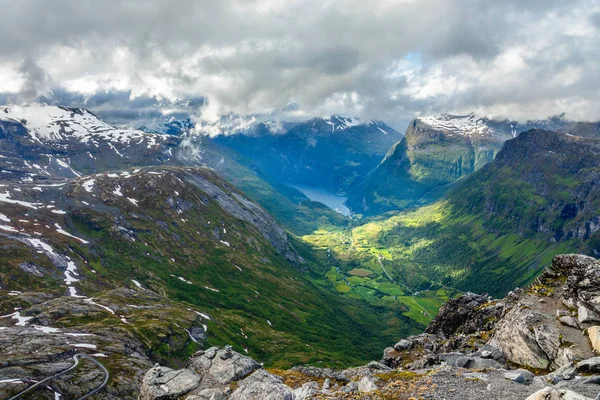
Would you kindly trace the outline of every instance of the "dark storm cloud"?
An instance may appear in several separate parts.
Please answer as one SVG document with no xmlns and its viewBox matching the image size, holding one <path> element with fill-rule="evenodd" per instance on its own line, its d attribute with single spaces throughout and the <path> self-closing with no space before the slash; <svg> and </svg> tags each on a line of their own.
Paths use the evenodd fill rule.
<svg viewBox="0 0 600 400">
<path fill-rule="evenodd" d="M 20 101 L 45 94 L 48 101 L 82 104 L 123 124 L 137 116 L 180 115 L 183 109 L 200 114 L 202 119 L 215 119 L 224 114 L 280 116 L 284 118 L 300 118 L 320 114 L 341 113 L 399 122 L 419 113 L 475 110 L 485 114 L 515 118 L 537 118 L 566 112 L 571 118 L 600 119 L 599 99 L 600 7 L 595 0 L 383 0 L 368 2 L 361 0 L 233 0 L 227 1 L 205 0 L 124 0 L 0 1 L 3 17 L 0 34 L 0 92 L 15 94 Z M 406 55 L 418 54 L 419 63 Z"/>
</svg>

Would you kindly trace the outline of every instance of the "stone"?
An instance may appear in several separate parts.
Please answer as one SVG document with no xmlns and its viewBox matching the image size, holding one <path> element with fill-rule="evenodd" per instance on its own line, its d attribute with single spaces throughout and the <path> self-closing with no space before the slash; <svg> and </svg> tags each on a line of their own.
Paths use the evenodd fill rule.
<svg viewBox="0 0 600 400">
<path fill-rule="evenodd" d="M 354 381 L 351 381 L 342 388 L 341 391 L 344 393 L 349 393 L 358 390 L 358 383 Z"/>
<path fill-rule="evenodd" d="M 251 375 L 239 382 L 239 386 L 231 395 L 229 400 L 294 400 L 295 396 L 291 388 L 284 384 L 282 378 L 272 374 L 262 369 L 259 369 Z"/>
<path fill-rule="evenodd" d="M 140 391 L 139 400 L 153 400 L 158 399 L 165 400 L 176 399 L 198 387 L 201 377 L 193 371 L 185 369 L 181 370 L 174 370 L 164 367 L 156 366 L 145 374 Z"/>
<path fill-rule="evenodd" d="M 217 356 L 213 360 L 209 370 L 210 374 L 221 384 L 227 384 L 242 379 L 249 374 L 254 371 L 261 368 L 261 365 L 251 358 L 242 355 L 229 349 L 222 349 L 217 351 Z"/>
<path fill-rule="evenodd" d="M 206 389 L 202 390 L 198 393 L 196 395 L 188 396 L 186 400 L 225 400 L 226 396 L 221 390 L 217 389 Z"/>
<path fill-rule="evenodd" d="M 358 386 L 358 391 L 362 393 L 369 393 L 378 390 L 378 387 L 376 383 L 376 378 L 372 376 L 365 376 L 359 381 Z"/>
<path fill-rule="evenodd" d="M 570 315 L 568 311 L 564 310 L 556 310 L 556 316 L 559 318 L 564 316 L 568 316 Z"/>
<path fill-rule="evenodd" d="M 293 393 L 295 397 L 295 400 L 303 400 L 311 397 L 318 393 L 319 393 L 319 387 L 318 383 L 314 381 L 310 381 L 302 385 L 301 387 L 294 390 Z"/>
<path fill-rule="evenodd" d="M 576 329 L 580 329 L 580 326 L 578 320 L 570 316 L 563 316 L 559 318 L 559 320 L 562 324 Z"/>
<path fill-rule="evenodd" d="M 330 389 L 331 385 L 330 379 L 328 378 L 326 378 L 323 384 L 323 389 L 327 390 Z"/>
<path fill-rule="evenodd" d="M 582 372 L 589 372 L 593 373 L 596 372 L 600 372 L 600 357 L 594 357 L 589 359 L 583 360 L 577 363 L 576 367 L 577 371 Z"/>
<path fill-rule="evenodd" d="M 367 364 L 367 367 L 372 370 L 387 371 L 391 370 L 391 368 L 386 365 L 379 362 L 373 361 L 372 361 Z"/>
<path fill-rule="evenodd" d="M 551 373 L 546 376 L 548 381 L 549 381 L 553 384 L 557 384 L 559 382 L 566 380 L 570 380 L 574 378 L 577 374 L 577 370 L 574 364 L 572 362 L 563 366 L 557 370 Z"/>
<path fill-rule="evenodd" d="M 600 353 L 600 326 L 593 326 L 587 329 L 588 338 L 592 347 L 592 348 L 596 353 Z"/>
<path fill-rule="evenodd" d="M 580 323 L 585 323 L 600 322 L 600 317 L 594 312 L 590 310 L 586 307 L 582 305 L 578 308 L 578 319 Z"/>
<path fill-rule="evenodd" d="M 530 384 L 535 376 L 532 372 L 524 369 L 519 369 L 515 370 L 509 371 L 504 374 L 504 378 L 518 383 L 527 385 Z"/>
<path fill-rule="evenodd" d="M 410 340 L 404 339 L 399 340 L 394 346 L 394 349 L 399 350 L 407 350 L 411 348 L 413 344 Z"/>
</svg>

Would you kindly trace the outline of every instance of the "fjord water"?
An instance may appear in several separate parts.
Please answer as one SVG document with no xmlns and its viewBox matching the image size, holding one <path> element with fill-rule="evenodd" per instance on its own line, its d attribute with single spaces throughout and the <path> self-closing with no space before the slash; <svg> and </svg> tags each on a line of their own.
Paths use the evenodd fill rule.
<svg viewBox="0 0 600 400">
<path fill-rule="evenodd" d="M 340 213 L 345 216 L 351 216 L 351 211 L 345 204 L 347 197 L 339 196 L 329 191 L 316 187 L 304 185 L 290 184 L 288 183 L 287 185 L 301 192 L 311 200 L 319 202 Z"/>
</svg>

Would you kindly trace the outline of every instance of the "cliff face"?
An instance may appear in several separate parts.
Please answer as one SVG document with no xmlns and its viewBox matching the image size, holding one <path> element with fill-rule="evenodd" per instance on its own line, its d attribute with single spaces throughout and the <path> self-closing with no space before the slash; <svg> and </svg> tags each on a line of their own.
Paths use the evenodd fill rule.
<svg viewBox="0 0 600 400">
<path fill-rule="evenodd" d="M 487 120 L 478 118 L 473 115 L 463 116 L 444 115 L 436 117 L 414 119 L 409 125 L 404 138 L 393 146 L 382 161 L 357 188 L 350 192 L 348 203 L 353 211 L 370 215 L 391 210 L 397 210 L 425 203 L 438 198 L 447 190 L 445 186 L 471 174 L 493 160 L 505 141 L 513 136 L 504 129 L 490 127 Z"/>
</svg>

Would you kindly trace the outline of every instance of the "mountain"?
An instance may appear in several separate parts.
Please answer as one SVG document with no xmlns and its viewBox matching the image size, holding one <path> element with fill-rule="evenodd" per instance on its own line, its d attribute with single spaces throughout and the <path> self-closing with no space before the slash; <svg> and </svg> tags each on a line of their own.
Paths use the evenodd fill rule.
<svg viewBox="0 0 600 400">
<path fill-rule="evenodd" d="M 553 118 L 543 121 L 530 121 L 525 124 L 520 124 L 514 121 L 496 121 L 471 114 L 461 116 L 445 114 L 429 117 L 416 118 L 408 126 L 404 138 L 390 149 L 383 160 L 357 187 L 350 191 L 347 203 L 354 212 L 370 215 L 374 215 L 393 210 L 399 210 L 431 202 L 439 198 L 458 180 L 473 173 L 494 159 L 505 141 L 517 135 L 517 132 L 533 128 L 541 128 L 553 130 L 564 130 L 570 123 L 561 117 Z"/>
<path fill-rule="evenodd" d="M 383 331 L 377 322 L 385 315 L 366 305 L 341 298 L 322 285 L 312 271 L 313 266 L 300 255 L 284 230 L 267 212 L 209 169 L 184 167 L 140 167 L 64 180 L 25 183 L 4 181 L 0 189 L 0 319 L 2 358 L 0 377 L 39 379 L 64 365 L 77 350 L 88 349 L 119 379 L 110 380 L 108 390 L 114 398 L 126 398 L 136 391 L 130 386 L 144 369 L 159 361 L 176 368 L 197 350 L 215 345 L 232 344 L 238 351 L 247 352 L 272 365 L 284 366 L 319 361 L 326 363 L 357 362 L 377 352 L 377 343 L 383 343 L 392 333 Z M 404 333 L 415 332 L 409 320 L 399 314 Z M 41 346 L 44 350 L 32 358 L 30 351 Z M 345 354 L 348 348 L 358 349 L 355 354 Z M 16 390 L 23 386 L 9 385 Z"/>
<path fill-rule="evenodd" d="M 34 177 L 54 176 L 71 177 L 123 167 L 169 163 L 173 158 L 173 150 L 178 146 L 179 140 L 168 135 L 148 134 L 141 131 L 117 129 L 104 122 L 86 109 L 57 107 L 38 104 L 27 106 L 0 107 L 0 160 L 1 176 L 10 179 L 30 180 Z"/>
<path fill-rule="evenodd" d="M 335 193 L 343 194 L 366 176 L 379 162 L 391 146 L 401 138 L 400 134 L 380 121 L 361 121 L 357 119 L 334 115 L 330 117 L 317 118 L 302 122 L 277 125 L 270 123 L 260 123 L 245 131 L 232 134 L 217 135 L 213 140 L 220 145 L 234 150 L 251 161 L 250 167 L 257 169 L 272 179 L 279 182 L 317 187 Z"/>
<path fill-rule="evenodd" d="M 174 127 L 189 126 L 189 121 L 176 121 L 162 128 L 163 134 L 149 133 L 143 130 L 118 129 L 108 124 L 86 109 L 58 107 L 40 104 L 34 104 L 27 106 L 0 106 L 0 179 L 15 180 L 26 182 L 54 177 L 73 177 L 134 167 L 154 165 L 207 166 L 213 168 L 257 201 L 295 232 L 304 233 L 316 230 L 319 224 L 345 224 L 344 217 L 320 204 L 310 202 L 308 198 L 298 191 L 274 181 L 245 165 L 252 163 L 234 151 L 220 146 L 204 136 L 191 133 L 185 129 L 174 134 Z"/>
<path fill-rule="evenodd" d="M 379 261 L 391 278 L 419 291 L 432 287 L 452 287 L 500 296 L 515 288 L 529 283 L 556 254 L 575 251 L 596 256 L 600 254 L 600 192 L 596 183 L 600 168 L 600 140 L 541 130 L 529 130 L 506 142 L 494 161 L 459 182 L 440 200 L 430 205 L 389 217 L 382 216 L 350 228 L 342 234 L 335 232 L 304 237 L 308 241 L 329 249 L 334 256 L 342 260 L 376 266 Z"/>
</svg>

